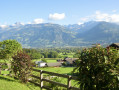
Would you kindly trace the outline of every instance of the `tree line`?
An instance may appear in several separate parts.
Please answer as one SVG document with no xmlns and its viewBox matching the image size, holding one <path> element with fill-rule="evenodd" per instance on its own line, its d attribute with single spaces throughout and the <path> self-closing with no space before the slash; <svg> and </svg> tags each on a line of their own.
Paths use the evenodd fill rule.
<svg viewBox="0 0 119 90">
<path fill-rule="evenodd" d="M 41 49 L 35 48 L 37 49 L 29 48 L 22 48 L 22 45 L 18 42 L 15 40 L 5 40 L 1 42 L 0 43 L 0 57 L 1 59 L 8 58 L 10 59 L 12 56 L 16 54 L 16 52 L 21 51 L 22 51 L 28 54 L 29 56 L 30 54 L 31 59 L 47 58 L 63 58 L 58 54 L 61 53 L 64 55 L 67 55 L 67 53 L 75 53 L 74 56 L 75 57 L 77 57 L 77 54 L 80 49 L 81 48 L 39 48 Z"/>
<path fill-rule="evenodd" d="M 64 55 L 67 55 L 67 53 L 75 53 L 74 56 L 74 57 L 78 57 L 77 54 L 78 56 L 78 51 L 82 48 L 48 48 L 38 49 L 28 48 L 30 49 L 26 48 L 23 48 L 23 51 L 30 55 L 32 59 L 46 58 L 60 58 L 62 57 L 58 54 L 61 53 Z"/>
<path fill-rule="evenodd" d="M 49 51 L 51 50 L 47 51 L 44 51 L 40 50 L 42 51 L 35 49 L 31 49 L 23 48 L 23 51 L 27 53 L 27 54 L 31 56 L 31 59 L 35 59 L 44 58 L 58 58 L 58 53 L 55 51 Z"/>
</svg>

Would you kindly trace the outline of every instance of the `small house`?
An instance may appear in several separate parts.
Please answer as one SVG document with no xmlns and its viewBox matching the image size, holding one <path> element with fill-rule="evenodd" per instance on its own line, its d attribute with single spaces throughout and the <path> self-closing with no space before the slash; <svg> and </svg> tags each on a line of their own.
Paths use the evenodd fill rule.
<svg viewBox="0 0 119 90">
<path fill-rule="evenodd" d="M 46 62 L 40 61 L 36 61 L 35 64 L 39 67 L 44 67 L 48 64 Z"/>
<path fill-rule="evenodd" d="M 67 66 L 74 66 L 75 65 L 75 61 L 79 58 L 65 58 L 63 61 L 65 62 Z"/>
<path fill-rule="evenodd" d="M 119 43 L 111 43 L 113 44 L 109 45 L 109 47 L 112 47 L 116 49 L 119 49 Z"/>
</svg>

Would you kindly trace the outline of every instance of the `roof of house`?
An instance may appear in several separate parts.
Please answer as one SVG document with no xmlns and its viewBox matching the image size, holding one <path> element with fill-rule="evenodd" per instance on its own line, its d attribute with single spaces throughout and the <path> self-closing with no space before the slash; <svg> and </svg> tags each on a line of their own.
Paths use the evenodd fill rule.
<svg viewBox="0 0 119 90">
<path fill-rule="evenodd" d="M 64 61 L 69 62 L 67 63 L 73 64 L 73 61 L 77 60 L 79 58 L 65 58 Z"/>
<path fill-rule="evenodd" d="M 111 43 L 113 44 L 109 45 L 111 47 L 119 47 L 119 43 Z"/>
<path fill-rule="evenodd" d="M 51 67 L 61 66 L 62 64 L 62 62 L 57 62 L 55 63 L 47 63 L 48 66 Z"/>
</svg>

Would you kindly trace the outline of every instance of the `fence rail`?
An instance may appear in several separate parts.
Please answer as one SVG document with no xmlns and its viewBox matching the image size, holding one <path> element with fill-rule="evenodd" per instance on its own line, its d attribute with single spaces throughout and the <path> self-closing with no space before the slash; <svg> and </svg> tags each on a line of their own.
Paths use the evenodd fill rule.
<svg viewBox="0 0 119 90">
<path fill-rule="evenodd" d="M 0 67 L 0 75 L 7 76 L 11 76 L 11 69 L 1 69 Z M 9 71 L 9 74 L 2 74 L 2 71 Z"/>
<path fill-rule="evenodd" d="M 43 81 L 44 81 L 54 84 L 67 88 L 67 90 L 80 90 L 80 89 L 76 87 L 72 87 L 71 84 L 71 80 L 77 80 L 77 77 L 67 75 L 55 73 L 53 72 L 44 71 L 35 69 L 33 69 L 33 71 L 40 72 L 40 77 L 33 75 L 30 76 L 36 78 L 40 80 L 40 83 L 39 84 L 34 82 L 30 80 L 28 81 L 36 85 L 41 87 L 42 90 L 43 88 L 49 90 L 50 90 L 52 89 L 48 87 L 43 85 Z M 44 79 L 43 77 L 43 73 L 51 75 L 60 77 L 67 78 L 67 85 L 57 82 L 47 79 Z"/>
<path fill-rule="evenodd" d="M 0 75 L 7 76 L 11 76 L 11 69 L 5 68 L 7 69 L 3 69 L 2 66 L 4 65 L 8 65 L 5 63 L 0 63 Z M 9 74 L 2 74 L 2 71 L 9 71 Z"/>
</svg>

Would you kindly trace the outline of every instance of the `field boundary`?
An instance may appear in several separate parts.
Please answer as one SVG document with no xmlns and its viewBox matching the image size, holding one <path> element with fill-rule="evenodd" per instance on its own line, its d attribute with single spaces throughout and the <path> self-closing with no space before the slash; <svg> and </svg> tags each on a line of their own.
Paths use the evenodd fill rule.
<svg viewBox="0 0 119 90">
<path fill-rule="evenodd" d="M 7 76 L 11 76 L 12 74 L 11 73 L 11 69 L 2 69 L 0 68 L 0 75 Z M 4 71 L 9 71 L 9 74 L 2 74 L 1 72 Z"/>
<path fill-rule="evenodd" d="M 72 87 L 71 84 L 71 80 L 77 80 L 77 77 L 66 75 L 52 72 L 40 70 L 34 69 L 32 70 L 40 73 L 40 76 L 39 77 L 34 75 L 32 75 L 30 76 L 40 80 L 40 83 L 32 82 L 34 81 L 30 80 L 28 81 L 40 87 L 41 89 L 42 90 L 43 88 L 48 90 L 52 90 L 52 89 L 44 85 L 43 86 L 43 81 L 44 81 L 54 84 L 67 88 L 67 90 L 80 90 L 80 89 L 76 87 Z M 58 82 L 52 81 L 48 79 L 44 79 L 43 76 L 44 73 L 47 74 L 60 77 L 67 78 L 67 84 L 66 85 Z"/>
<path fill-rule="evenodd" d="M 11 76 L 11 69 L 9 68 L 4 69 L 3 70 L 2 65 L 8 65 L 5 63 L 0 63 L 0 71 L 0 75 L 7 76 Z M 4 71 L 9 71 L 9 74 L 2 74 L 1 72 Z"/>
</svg>

